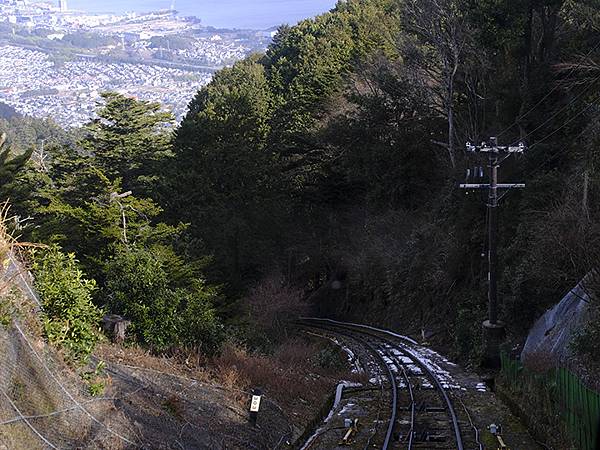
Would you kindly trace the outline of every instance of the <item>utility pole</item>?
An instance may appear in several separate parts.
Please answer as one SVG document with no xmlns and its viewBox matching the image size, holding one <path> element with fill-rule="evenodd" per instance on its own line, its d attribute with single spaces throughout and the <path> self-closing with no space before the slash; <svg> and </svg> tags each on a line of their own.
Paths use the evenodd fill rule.
<svg viewBox="0 0 600 450">
<path fill-rule="evenodd" d="M 498 234 L 498 210 L 500 198 L 497 192 L 501 189 L 525 188 L 525 184 L 520 183 L 506 184 L 498 184 L 498 170 L 502 162 L 515 153 L 522 154 L 526 149 L 525 145 L 521 143 L 517 146 L 498 146 L 496 137 L 491 137 L 489 144 L 484 142 L 478 147 L 467 142 L 467 151 L 474 153 L 487 153 L 489 161 L 489 184 L 474 184 L 470 183 L 460 184 L 461 188 L 469 190 L 478 189 L 488 189 L 488 195 L 487 209 L 488 219 L 488 318 L 483 324 L 485 349 L 482 364 L 484 368 L 494 369 L 500 367 L 500 346 L 505 334 L 505 325 L 498 318 L 497 270 L 498 265 L 497 256 Z M 467 173 L 467 179 L 471 173 L 469 169 Z"/>
</svg>

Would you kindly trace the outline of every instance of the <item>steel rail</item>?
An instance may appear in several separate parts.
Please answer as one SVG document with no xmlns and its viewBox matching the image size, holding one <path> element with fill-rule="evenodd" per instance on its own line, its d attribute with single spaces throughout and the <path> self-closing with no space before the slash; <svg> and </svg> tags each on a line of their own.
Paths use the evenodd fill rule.
<svg viewBox="0 0 600 450">
<path fill-rule="evenodd" d="M 403 363 L 398 361 L 398 356 L 392 353 L 389 349 L 382 345 L 379 346 L 385 354 L 390 360 L 393 365 L 397 368 L 399 373 L 401 373 L 407 388 L 410 399 L 410 427 L 408 437 L 408 450 L 412 450 L 416 415 L 415 403 L 413 387 Z M 402 351 L 403 356 L 407 354 Z"/>
<path fill-rule="evenodd" d="M 390 418 L 383 444 L 380 450 L 389 450 L 392 439 L 392 435 L 395 427 L 398 404 L 398 390 L 395 376 L 389 365 L 385 360 L 381 353 L 370 343 L 363 340 L 365 339 L 359 339 L 348 332 L 348 330 L 342 331 L 337 330 L 334 332 L 356 341 L 368 349 L 369 351 L 387 371 L 387 377 L 390 383 L 392 396 L 392 404 Z"/>
<path fill-rule="evenodd" d="M 403 364 L 399 364 L 401 370 L 406 383 L 410 398 L 411 404 L 411 423 L 410 427 L 409 434 L 408 450 L 412 450 L 414 434 L 416 412 L 415 411 L 415 402 L 413 390 L 412 385 L 410 382 L 406 369 Z"/>
<path fill-rule="evenodd" d="M 397 347 L 401 351 L 426 373 L 433 382 L 445 403 L 447 411 L 452 423 L 457 449 L 458 450 L 464 450 L 460 427 L 456 413 L 451 400 L 438 378 L 427 365 L 422 362 L 405 344 L 388 341 L 390 336 L 413 344 L 417 343 L 406 337 L 398 335 L 389 331 L 365 325 L 337 321 L 329 319 L 313 318 L 309 318 L 303 317 L 300 321 L 311 323 L 325 323 L 335 328 L 349 329 L 359 333 L 381 339 L 389 345 Z M 389 337 L 385 339 L 375 333 L 384 334 Z"/>
<path fill-rule="evenodd" d="M 392 388 L 392 405 L 389 424 L 387 429 L 386 434 L 382 448 L 382 450 L 387 450 L 390 444 L 396 421 L 396 417 L 398 404 L 398 391 L 397 386 L 396 379 L 393 372 L 390 367 L 376 349 L 370 344 L 365 342 L 364 344 L 377 356 L 386 368 L 388 373 L 388 377 Z"/>
<path fill-rule="evenodd" d="M 475 425 L 473 421 L 470 413 L 467 407 L 462 400 L 463 399 L 458 398 L 458 399 L 462 406 L 464 410 L 470 424 L 474 432 L 475 436 L 476 443 L 478 447 L 478 450 L 484 450 L 484 447 L 479 438 L 480 437 L 479 432 L 479 430 Z"/>
<path fill-rule="evenodd" d="M 340 333 L 338 330 L 338 333 L 347 336 L 365 346 L 379 361 L 386 369 L 390 383 L 392 394 L 392 404 L 390 418 L 382 448 L 382 450 L 387 450 L 390 446 L 393 432 L 395 427 L 398 403 L 398 390 L 395 375 L 381 354 L 371 343 L 360 340 L 353 336 L 346 333 Z"/>
</svg>

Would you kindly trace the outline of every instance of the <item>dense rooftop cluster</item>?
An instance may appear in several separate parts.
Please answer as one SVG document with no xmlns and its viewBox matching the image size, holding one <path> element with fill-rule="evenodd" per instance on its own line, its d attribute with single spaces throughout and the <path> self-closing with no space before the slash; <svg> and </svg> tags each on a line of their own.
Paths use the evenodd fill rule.
<svg viewBox="0 0 600 450">
<path fill-rule="evenodd" d="M 185 113 L 189 102 L 197 91 L 211 80 L 214 70 L 235 63 L 254 51 L 264 49 L 271 38 L 271 32 L 226 30 L 217 31 L 202 26 L 199 19 L 192 17 L 181 18 L 173 11 L 163 11 L 144 14 L 91 14 L 75 11 L 58 9 L 54 3 L 0 0 L 0 37 L 5 45 L 0 48 L 0 100 L 13 107 L 21 114 L 44 118 L 49 117 L 66 127 L 79 126 L 90 119 L 102 92 L 114 91 L 140 99 L 160 102 L 180 120 Z"/>
<path fill-rule="evenodd" d="M 212 75 L 207 72 L 195 72 L 144 64 L 112 63 L 81 59 L 56 65 L 48 55 L 41 52 L 12 46 L 1 46 L 0 51 L 0 100 L 12 106 L 21 114 L 39 117 L 50 117 L 63 126 L 75 126 L 83 124 L 90 119 L 102 92 L 115 91 L 146 100 L 159 101 L 173 112 L 178 119 L 182 117 L 191 98 L 200 87 L 210 81 Z"/>
</svg>

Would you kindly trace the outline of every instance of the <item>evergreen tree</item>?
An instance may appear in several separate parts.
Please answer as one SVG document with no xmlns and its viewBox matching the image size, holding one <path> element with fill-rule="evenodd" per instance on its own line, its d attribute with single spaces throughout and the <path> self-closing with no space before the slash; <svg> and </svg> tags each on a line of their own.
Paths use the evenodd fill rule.
<svg viewBox="0 0 600 450">
<path fill-rule="evenodd" d="M 256 268 L 257 262 L 271 257 L 268 240 L 278 233 L 279 210 L 282 206 L 278 205 L 279 188 L 276 157 L 267 145 L 273 108 L 273 100 L 265 75 L 264 68 L 252 58 L 219 72 L 211 83 L 200 91 L 190 106 L 190 112 L 176 134 L 176 160 L 170 175 L 171 185 L 172 213 L 176 219 L 191 223 L 191 231 L 195 237 L 201 238 L 215 255 L 217 266 L 227 274 L 225 278 L 235 287 Z"/>
<path fill-rule="evenodd" d="M 7 136 L 4 132 L 0 137 L 0 185 L 5 191 L 11 183 L 13 183 L 19 171 L 23 169 L 25 165 L 30 159 L 33 152 L 33 147 L 23 153 L 18 155 L 13 155 L 10 147 L 5 145 Z"/>
<path fill-rule="evenodd" d="M 161 104 L 138 100 L 115 93 L 102 94 L 104 103 L 97 113 L 98 118 L 85 126 L 85 136 L 81 143 L 82 149 L 93 156 L 94 164 L 110 178 L 122 178 L 124 190 L 135 190 L 138 195 L 149 195 L 153 190 L 160 173 L 160 163 L 172 155 L 170 144 L 171 135 L 169 128 L 173 123 L 173 117 L 170 113 L 161 111 Z"/>
</svg>

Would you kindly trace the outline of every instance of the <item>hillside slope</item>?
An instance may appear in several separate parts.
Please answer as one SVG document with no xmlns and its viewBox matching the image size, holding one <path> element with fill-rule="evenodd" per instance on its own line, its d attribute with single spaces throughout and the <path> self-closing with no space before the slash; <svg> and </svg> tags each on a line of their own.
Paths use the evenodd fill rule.
<svg viewBox="0 0 600 450">
<path fill-rule="evenodd" d="M 92 397 L 86 391 L 86 386 L 74 371 L 40 338 L 39 304 L 28 282 L 26 272 L 11 262 L 4 278 L 14 287 L 2 296 L 2 324 L 0 328 L 0 395 L 6 400 L 0 402 L 0 450 L 66 449 L 115 449 L 138 448 L 169 449 L 192 448 L 196 449 L 235 448 L 249 448 L 247 442 L 256 442 L 257 448 L 274 448 L 286 437 L 289 427 L 285 418 L 272 402 L 266 400 L 263 417 L 263 429 L 259 431 L 248 427 L 244 401 L 235 401 L 236 396 L 245 399 L 245 393 L 235 392 L 178 374 L 173 367 L 161 371 L 141 366 L 152 363 L 152 358 L 147 357 L 135 367 L 122 361 L 125 350 L 104 346 L 102 354 L 108 361 L 106 372 L 110 377 L 106 391 L 102 396 Z"/>
</svg>

